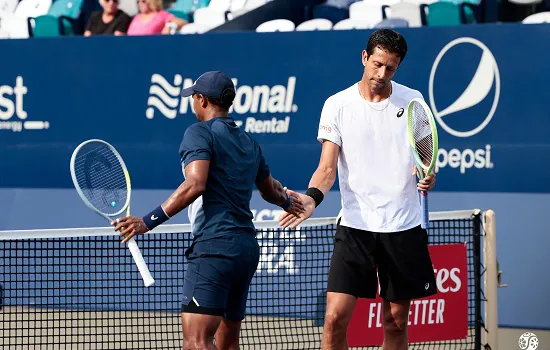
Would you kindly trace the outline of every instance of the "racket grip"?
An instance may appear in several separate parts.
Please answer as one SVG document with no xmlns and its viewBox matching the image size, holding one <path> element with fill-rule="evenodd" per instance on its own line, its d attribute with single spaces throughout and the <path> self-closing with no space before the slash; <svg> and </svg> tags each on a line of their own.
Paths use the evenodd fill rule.
<svg viewBox="0 0 550 350">
<path fill-rule="evenodd" d="M 144 281 L 144 286 L 148 287 L 154 284 L 155 282 L 150 272 L 138 246 L 133 237 L 127 243 L 130 251 L 132 255 L 140 273 Z"/>
<path fill-rule="evenodd" d="M 421 191 L 421 216 L 422 214 L 421 222 L 421 226 L 424 230 L 425 229 L 429 228 L 429 219 L 428 198 L 428 192 L 426 191 Z"/>
</svg>

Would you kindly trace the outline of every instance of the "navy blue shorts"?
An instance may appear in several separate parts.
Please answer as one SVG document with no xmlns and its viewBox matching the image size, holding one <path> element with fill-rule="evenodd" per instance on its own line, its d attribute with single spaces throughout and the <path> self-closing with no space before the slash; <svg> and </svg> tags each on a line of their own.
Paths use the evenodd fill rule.
<svg viewBox="0 0 550 350">
<path fill-rule="evenodd" d="M 242 321 L 244 318 L 249 288 L 252 278 L 257 269 L 260 253 L 258 242 L 254 236 L 247 234 L 235 234 L 193 243 L 185 253 L 188 263 L 183 286 L 183 301 L 182 312 L 200 313 L 221 316 L 232 321 Z"/>
</svg>

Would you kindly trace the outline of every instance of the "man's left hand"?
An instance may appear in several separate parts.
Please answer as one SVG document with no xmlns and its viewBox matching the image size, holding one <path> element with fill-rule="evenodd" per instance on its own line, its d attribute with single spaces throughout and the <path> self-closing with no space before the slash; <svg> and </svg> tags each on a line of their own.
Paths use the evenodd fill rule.
<svg viewBox="0 0 550 350">
<path fill-rule="evenodd" d="M 136 235 L 146 233 L 148 229 L 142 219 L 134 216 L 129 216 L 127 217 L 120 218 L 110 223 L 115 226 L 114 228 L 116 232 L 120 230 L 120 236 L 125 237 L 122 243 L 126 243 L 129 240 Z"/>
</svg>

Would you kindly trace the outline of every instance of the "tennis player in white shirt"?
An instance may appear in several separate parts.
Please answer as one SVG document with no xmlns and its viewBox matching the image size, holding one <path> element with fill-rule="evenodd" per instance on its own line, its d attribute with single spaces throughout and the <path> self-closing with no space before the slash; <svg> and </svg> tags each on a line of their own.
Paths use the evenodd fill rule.
<svg viewBox="0 0 550 350">
<path fill-rule="evenodd" d="M 402 350 L 408 347 L 407 324 L 411 300 L 432 295 L 437 292 L 432 263 L 429 255 L 427 231 L 421 228 L 421 213 L 418 190 L 432 190 L 436 177 L 432 174 L 417 182 L 415 166 L 407 137 L 407 120 L 405 111 L 410 99 L 423 96 L 419 92 L 391 80 L 407 53 L 407 45 L 403 36 L 393 30 L 381 29 L 372 34 L 362 55 L 364 73 L 360 81 L 328 98 L 322 110 L 317 139 L 323 144 L 318 169 L 314 172 L 305 195 L 288 190 L 288 195 L 300 197 L 305 206 L 305 213 L 299 216 L 286 213 L 279 219 L 282 227 L 295 227 L 308 218 L 334 184 L 338 169 L 342 209 L 339 215 L 328 280 L 326 313 L 322 344 L 322 350 L 347 349 L 346 331 L 358 298 L 375 298 L 378 285 L 377 270 L 383 307 L 384 350 Z"/>
</svg>

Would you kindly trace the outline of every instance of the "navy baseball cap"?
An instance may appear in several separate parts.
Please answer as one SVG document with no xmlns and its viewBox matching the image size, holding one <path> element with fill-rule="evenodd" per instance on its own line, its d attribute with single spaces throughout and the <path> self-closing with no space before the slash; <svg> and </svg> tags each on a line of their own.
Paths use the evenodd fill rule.
<svg viewBox="0 0 550 350">
<path fill-rule="evenodd" d="M 234 97 L 235 87 L 231 79 L 224 73 L 220 71 L 210 71 L 201 75 L 192 86 L 182 90 L 181 97 L 187 97 L 191 96 L 195 93 L 199 93 L 205 96 L 213 99 L 224 100 L 224 96 L 230 91 L 232 91 Z"/>
</svg>

